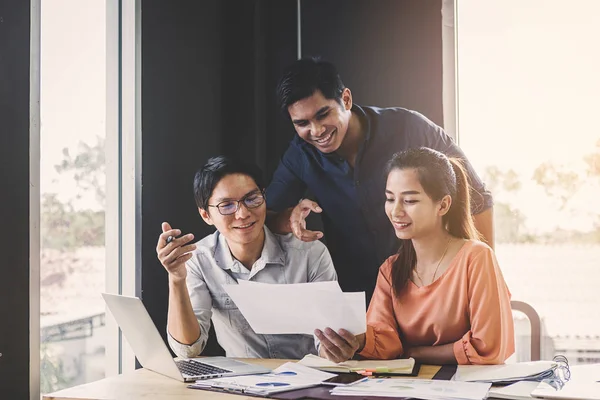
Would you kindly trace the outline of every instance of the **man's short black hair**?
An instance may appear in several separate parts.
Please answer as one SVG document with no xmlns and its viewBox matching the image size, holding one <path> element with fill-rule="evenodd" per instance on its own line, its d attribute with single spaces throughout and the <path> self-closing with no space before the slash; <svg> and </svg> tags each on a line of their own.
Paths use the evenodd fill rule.
<svg viewBox="0 0 600 400">
<path fill-rule="evenodd" d="M 197 207 L 208 211 L 208 202 L 216 186 L 224 176 L 232 174 L 241 174 L 246 175 L 254 180 L 259 189 L 263 190 L 264 186 L 262 176 L 262 172 L 259 167 L 251 163 L 247 163 L 224 156 L 217 156 L 209 159 L 205 165 L 196 172 L 194 179 L 194 195 Z"/>
<path fill-rule="evenodd" d="M 345 87 L 337 70 L 333 64 L 323 61 L 316 57 L 307 57 L 298 60 L 286 68 L 277 86 L 277 96 L 280 108 L 284 114 L 289 116 L 288 107 L 298 101 L 311 96 L 318 90 L 321 92 L 326 99 L 335 99 L 341 106 L 342 102 L 341 96 Z"/>
</svg>

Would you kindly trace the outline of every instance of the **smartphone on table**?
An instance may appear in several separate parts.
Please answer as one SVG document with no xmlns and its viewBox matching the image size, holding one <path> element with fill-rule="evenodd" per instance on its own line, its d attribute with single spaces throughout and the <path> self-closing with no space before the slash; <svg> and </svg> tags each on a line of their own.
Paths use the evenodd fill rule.
<svg viewBox="0 0 600 400">
<path fill-rule="evenodd" d="M 335 386 L 342 385 L 347 385 L 361 380 L 366 378 L 365 376 L 355 373 L 342 373 L 337 375 L 322 382 L 322 384 Z"/>
</svg>

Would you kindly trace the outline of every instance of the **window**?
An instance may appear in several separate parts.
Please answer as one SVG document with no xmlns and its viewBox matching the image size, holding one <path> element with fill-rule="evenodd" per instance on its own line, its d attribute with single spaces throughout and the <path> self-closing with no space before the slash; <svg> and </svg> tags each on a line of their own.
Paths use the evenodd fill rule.
<svg viewBox="0 0 600 400">
<path fill-rule="evenodd" d="M 600 104 L 600 43 L 596 24 L 600 17 L 600 2 L 595 0 L 553 1 L 545 0 L 486 2 L 475 0 L 458 0 L 457 5 L 457 53 L 458 137 L 461 146 L 495 195 L 496 254 L 514 299 L 529 302 L 542 316 L 542 358 L 550 358 L 555 354 L 565 354 L 572 363 L 600 363 L 600 313 L 597 306 L 600 302 L 600 207 L 600 130 L 595 120 Z M 526 324 L 516 323 L 517 336 Z"/>
<path fill-rule="evenodd" d="M 105 376 L 105 307 L 100 293 L 105 291 L 105 221 L 106 199 L 105 149 L 106 129 L 106 0 L 48 0 L 41 3 L 41 126 L 40 221 L 41 233 L 40 300 L 41 356 L 40 374 L 41 392 L 46 393 L 100 379 Z"/>
</svg>

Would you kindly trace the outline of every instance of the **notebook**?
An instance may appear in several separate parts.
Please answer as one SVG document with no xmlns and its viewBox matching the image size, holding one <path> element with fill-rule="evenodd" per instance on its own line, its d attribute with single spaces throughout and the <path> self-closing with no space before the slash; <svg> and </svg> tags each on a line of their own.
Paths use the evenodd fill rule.
<svg viewBox="0 0 600 400">
<path fill-rule="evenodd" d="M 350 360 L 340 363 L 335 363 L 324 358 L 308 354 L 299 363 L 306 366 L 324 371 L 336 373 L 366 371 L 381 375 L 414 375 L 418 374 L 418 368 L 413 358 L 390 360 Z"/>
<path fill-rule="evenodd" d="M 535 398 L 552 399 L 596 400 L 600 400 L 600 364 L 592 364 L 590 365 L 576 365 L 571 368 L 572 376 L 569 376 L 570 379 L 559 385 L 552 381 L 546 381 L 542 382 L 531 392 L 531 396 Z"/>
<path fill-rule="evenodd" d="M 551 361 L 543 361 L 523 362 L 511 364 L 491 365 L 462 365 L 458 366 L 457 371 L 453 379 L 457 381 L 476 382 L 488 382 L 496 384 L 509 384 L 521 381 L 534 381 L 553 380 L 559 382 L 567 380 L 570 375 L 567 358 L 561 356 L 557 356 Z"/>
<path fill-rule="evenodd" d="M 536 389 L 532 391 L 531 396 L 534 398 L 553 399 L 584 400 L 600 400 L 600 382 L 589 382 L 585 383 L 581 382 L 569 382 L 559 389 L 556 388 L 545 382 L 540 382 Z"/>
</svg>

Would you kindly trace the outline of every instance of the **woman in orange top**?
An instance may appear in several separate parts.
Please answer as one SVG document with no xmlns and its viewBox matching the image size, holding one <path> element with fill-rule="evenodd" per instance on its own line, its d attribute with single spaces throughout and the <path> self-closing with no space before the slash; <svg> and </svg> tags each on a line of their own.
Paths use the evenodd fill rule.
<svg viewBox="0 0 600 400">
<path fill-rule="evenodd" d="M 366 358 L 381 359 L 412 357 L 424 364 L 502 364 L 514 351 L 514 331 L 509 292 L 492 249 L 478 239 L 470 211 L 469 185 L 460 161 L 428 148 L 407 150 L 395 155 L 388 165 L 385 210 L 400 241 L 399 251 L 384 262 L 380 269 L 376 288 L 367 313 L 367 333 L 355 336 L 344 330 L 336 332 L 330 329 L 316 330 L 315 334 L 320 341 L 320 355 L 336 362 L 352 358 L 357 351 Z"/>
</svg>

